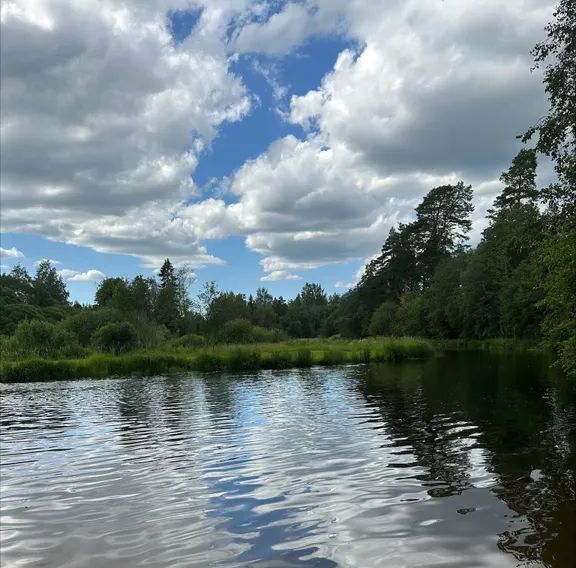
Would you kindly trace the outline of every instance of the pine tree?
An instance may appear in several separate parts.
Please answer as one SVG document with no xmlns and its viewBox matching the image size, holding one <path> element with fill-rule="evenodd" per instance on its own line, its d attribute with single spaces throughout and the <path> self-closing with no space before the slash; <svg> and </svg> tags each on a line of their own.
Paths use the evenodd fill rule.
<svg viewBox="0 0 576 568">
<path fill-rule="evenodd" d="M 536 151 L 533 149 L 522 149 L 513 160 L 512 164 L 509 169 L 500 176 L 500 181 L 504 182 L 504 188 L 501 193 L 494 201 L 494 207 L 496 212 L 514 205 L 525 203 L 533 203 L 536 199 L 538 195 L 536 187 L 536 172 L 537 164 Z"/>
<path fill-rule="evenodd" d="M 417 218 L 414 231 L 416 236 L 419 271 L 423 284 L 428 282 L 440 260 L 463 250 L 465 242 L 468 238 L 467 234 L 471 228 L 470 215 L 473 211 L 472 198 L 472 188 L 461 181 L 454 185 L 446 185 L 433 188 L 425 197 L 421 203 L 416 209 Z"/>
<path fill-rule="evenodd" d="M 166 287 L 169 283 L 174 281 L 175 275 L 175 270 L 170 260 L 166 258 L 162 266 L 158 275 L 161 281 L 161 286 L 162 288 Z"/>
</svg>

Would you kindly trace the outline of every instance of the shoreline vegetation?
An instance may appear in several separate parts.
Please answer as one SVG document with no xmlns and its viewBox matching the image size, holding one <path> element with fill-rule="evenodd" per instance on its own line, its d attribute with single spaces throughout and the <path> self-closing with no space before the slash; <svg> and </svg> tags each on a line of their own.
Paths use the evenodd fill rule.
<svg viewBox="0 0 576 568">
<path fill-rule="evenodd" d="M 253 372 L 261 370 L 299 369 L 315 366 L 332 366 L 358 364 L 402 363 L 408 361 L 423 360 L 440 355 L 444 352 L 477 350 L 503 354 L 531 351 L 543 352 L 545 348 L 537 342 L 500 338 L 474 341 L 456 340 L 434 341 L 427 339 L 411 338 L 372 338 L 360 340 L 325 339 L 295 340 L 278 343 L 243 345 L 215 345 L 191 349 L 181 348 L 170 351 L 157 351 L 114 354 L 93 353 L 86 357 L 74 359 L 32 358 L 0 363 L 0 383 L 34 382 L 130 376 L 148 376 L 189 371 L 202 372 Z"/>
<path fill-rule="evenodd" d="M 0 363 L 0 383 L 47 381 L 134 375 L 152 375 L 186 371 L 209 372 L 244 372 L 352 364 L 391 363 L 429 358 L 435 355 L 436 351 L 431 341 L 418 338 L 372 338 L 370 339 L 349 341 L 336 339 L 296 340 L 278 343 L 243 345 L 219 345 L 189 349 L 180 348 L 169 351 L 136 352 L 116 355 L 112 354 L 93 353 L 87 357 L 78 359 L 53 359 L 40 357 Z"/>
</svg>

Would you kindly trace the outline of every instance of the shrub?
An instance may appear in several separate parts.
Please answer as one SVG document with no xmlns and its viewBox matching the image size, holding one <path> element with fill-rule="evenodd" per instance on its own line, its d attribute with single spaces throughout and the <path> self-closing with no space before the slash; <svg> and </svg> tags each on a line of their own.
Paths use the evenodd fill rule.
<svg viewBox="0 0 576 568">
<path fill-rule="evenodd" d="M 14 337 L 4 336 L 6 335 L 0 335 L 0 361 L 7 361 L 18 357 L 18 351 L 17 344 Z"/>
<path fill-rule="evenodd" d="M 271 329 L 258 326 L 254 326 L 252 329 L 252 337 L 254 342 L 259 343 L 278 343 L 284 341 L 288 339 L 288 335 L 284 331 L 277 329 Z"/>
<path fill-rule="evenodd" d="M 27 304 L 6 304 L 2 303 L 0 307 L 0 334 L 13 335 L 20 322 L 31 320 L 44 320 L 44 316 L 42 312 L 38 307 Z"/>
<path fill-rule="evenodd" d="M 218 340 L 223 343 L 234 344 L 241 344 L 252 343 L 254 340 L 252 331 L 253 331 L 252 323 L 245 319 L 235 319 L 224 323 L 218 335 Z"/>
<path fill-rule="evenodd" d="M 298 350 L 294 359 L 294 366 L 300 368 L 305 367 L 309 367 L 313 364 L 311 351 L 308 349 L 302 349 Z"/>
<path fill-rule="evenodd" d="M 573 336 L 562 343 L 559 352 L 559 365 L 568 377 L 576 378 L 576 336 Z"/>
<path fill-rule="evenodd" d="M 262 360 L 260 352 L 252 350 L 248 350 L 238 349 L 239 350 L 234 350 L 229 353 L 225 363 L 227 370 L 234 371 L 254 371 L 259 370 L 262 366 Z"/>
<path fill-rule="evenodd" d="M 203 352 L 197 355 L 192 364 L 194 369 L 198 371 L 205 372 L 219 371 L 223 369 L 224 366 L 222 357 L 214 353 Z"/>
<path fill-rule="evenodd" d="M 422 308 L 421 296 L 415 293 L 408 292 L 402 296 L 396 314 L 395 329 L 395 333 L 400 336 L 414 336 L 423 335 L 425 327 Z"/>
<path fill-rule="evenodd" d="M 92 342 L 96 349 L 117 354 L 123 352 L 129 351 L 135 347 L 137 343 L 137 332 L 133 325 L 128 322 L 117 322 L 108 324 L 98 329 L 94 334 Z"/>
<path fill-rule="evenodd" d="M 66 357 L 77 356 L 81 351 L 76 338 L 73 334 L 66 330 L 44 321 L 40 320 L 22 321 L 16 329 L 14 336 L 15 352 L 22 356 L 27 356 L 52 357 L 57 356 Z"/>
<path fill-rule="evenodd" d="M 205 342 L 204 337 L 200 335 L 194 334 L 187 334 L 180 337 L 173 341 L 173 346 L 179 348 L 191 349 L 195 349 L 203 346 Z"/>
<path fill-rule="evenodd" d="M 395 303 L 391 302 L 385 302 L 379 306 L 372 315 L 370 324 L 368 330 L 368 334 L 374 336 L 384 336 L 393 335 L 396 318 L 397 307 Z"/>
<path fill-rule="evenodd" d="M 330 366 L 335 365 L 340 365 L 346 363 L 346 354 L 344 351 L 334 350 L 323 351 L 321 358 L 320 356 L 319 364 L 324 365 Z"/>
<path fill-rule="evenodd" d="M 288 352 L 276 351 L 270 353 L 264 361 L 263 366 L 268 369 L 287 369 L 293 367 L 293 362 L 292 358 Z"/>
<path fill-rule="evenodd" d="M 170 336 L 169 330 L 163 325 L 144 323 L 136 327 L 138 347 L 145 349 L 153 349 L 158 347 L 167 341 Z"/>
</svg>

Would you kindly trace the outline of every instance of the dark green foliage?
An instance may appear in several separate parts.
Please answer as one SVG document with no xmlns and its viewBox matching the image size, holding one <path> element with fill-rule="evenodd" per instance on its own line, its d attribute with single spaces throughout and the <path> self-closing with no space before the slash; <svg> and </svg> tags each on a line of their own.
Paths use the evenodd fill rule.
<svg viewBox="0 0 576 568">
<path fill-rule="evenodd" d="M 396 318 L 398 307 L 394 302 L 388 301 L 383 303 L 376 309 L 372 315 L 371 321 L 368 330 L 368 334 L 372 336 L 389 336 L 394 334 L 395 328 Z"/>
<path fill-rule="evenodd" d="M 92 355 L 86 358 L 57 361 L 33 358 L 14 362 L 3 362 L 0 366 L 0 382 L 55 380 L 89 377 L 125 376 L 134 374 L 149 375 L 190 370 L 203 372 L 226 371 L 254 371 L 262 369 L 306 368 L 314 364 L 327 365 L 350 363 L 387 362 L 429 357 L 435 353 L 432 346 L 424 340 L 398 339 L 394 340 L 366 340 L 353 342 L 314 340 L 282 344 L 271 350 L 262 345 L 257 349 L 221 347 L 196 351 L 190 354 L 176 353 L 132 353 L 120 355 Z"/>
<path fill-rule="evenodd" d="M 245 320 L 249 320 L 249 313 L 247 304 L 244 295 L 231 292 L 219 293 L 215 298 L 213 298 L 208 308 L 206 320 L 207 327 L 211 335 L 216 336 L 220 333 L 226 323 L 227 322 L 240 319 Z"/>
<path fill-rule="evenodd" d="M 63 357 L 78 356 L 80 351 L 77 339 L 72 333 L 62 328 L 50 323 L 40 320 L 22 321 L 17 327 L 14 334 L 15 350 L 25 357 L 47 357 L 52 356 Z"/>
<path fill-rule="evenodd" d="M 283 331 L 279 329 L 269 329 L 258 326 L 252 326 L 252 338 L 255 343 L 276 343 L 288 340 L 288 335 Z"/>
<path fill-rule="evenodd" d="M 427 330 L 432 337 L 447 338 L 455 338 L 461 336 L 463 332 L 464 322 L 463 291 L 462 280 L 469 258 L 468 254 L 463 253 L 446 259 L 440 262 L 431 280 L 430 284 L 422 296 L 422 307 Z"/>
<path fill-rule="evenodd" d="M 173 343 L 175 347 L 187 349 L 189 350 L 198 348 L 204 346 L 205 340 L 203 336 L 195 334 L 187 334 L 176 339 Z"/>
<path fill-rule="evenodd" d="M 329 366 L 342 365 L 349 361 L 347 361 L 346 353 L 342 351 L 336 350 L 329 350 L 323 352 L 318 362 L 320 365 Z"/>
<path fill-rule="evenodd" d="M 73 333 L 82 346 L 87 346 L 90 344 L 93 335 L 96 330 L 107 322 L 103 315 L 102 311 L 90 310 L 84 310 L 69 317 L 62 325 L 63 328 Z"/>
<path fill-rule="evenodd" d="M 33 305 L 20 303 L 0 304 L 0 334 L 11 335 L 14 333 L 19 323 L 23 321 L 34 320 L 44 321 L 44 315 L 41 309 Z"/>
<path fill-rule="evenodd" d="M 205 372 L 210 372 L 219 371 L 224 368 L 224 363 L 223 358 L 216 354 L 207 352 L 199 354 L 195 359 L 193 368 L 198 371 Z"/>
<path fill-rule="evenodd" d="M 18 264 L 14 266 L 9 274 L 0 274 L 0 302 L 8 304 L 22 303 L 23 304 L 31 304 L 33 301 L 33 281 L 25 268 Z"/>
<path fill-rule="evenodd" d="M 266 369 L 278 370 L 291 368 L 293 364 L 292 358 L 288 352 L 273 351 L 265 358 L 263 360 L 262 366 Z"/>
<path fill-rule="evenodd" d="M 460 182 L 455 185 L 446 185 L 437 187 L 431 190 L 416 209 L 415 236 L 418 254 L 417 259 L 421 279 L 423 283 L 429 282 L 438 263 L 443 259 L 463 249 L 463 245 L 468 238 L 467 234 L 471 228 L 470 216 L 473 210 L 472 201 L 472 187 Z"/>
<path fill-rule="evenodd" d="M 116 354 L 128 351 L 136 347 L 138 338 L 135 327 L 130 322 L 119 322 L 108 324 L 100 328 L 94 333 L 92 341 L 93 346 L 99 350 Z"/>
<path fill-rule="evenodd" d="M 218 334 L 218 338 L 219 342 L 223 343 L 236 344 L 251 343 L 253 342 L 252 325 L 248 319 L 235 319 L 234 320 L 228 321 L 223 325 L 221 330 Z"/>
<path fill-rule="evenodd" d="M 494 202 L 495 211 L 500 211 L 514 205 L 527 204 L 531 204 L 535 203 L 538 193 L 536 186 L 536 177 L 537 159 L 535 150 L 523 148 L 513 160 L 512 164 L 508 170 L 501 175 L 500 180 L 504 185 L 504 189 Z"/>
<path fill-rule="evenodd" d="M 225 369 L 229 371 L 256 371 L 260 369 L 262 365 L 262 357 L 260 351 L 252 350 L 236 349 L 228 353 L 224 360 Z"/>
<path fill-rule="evenodd" d="M 100 282 L 95 295 L 95 301 L 97 306 L 101 308 L 107 308 L 119 311 L 123 311 L 127 309 L 131 303 L 129 284 L 127 280 L 123 278 L 106 278 Z"/>
<path fill-rule="evenodd" d="M 425 335 L 425 327 L 424 316 L 422 306 L 422 298 L 420 294 L 407 292 L 400 299 L 399 305 L 396 313 L 395 330 L 395 335 L 402 336 L 421 336 Z"/>
<path fill-rule="evenodd" d="M 547 115 L 527 131 L 523 138 L 525 142 L 536 137 L 536 150 L 552 158 L 559 180 L 544 190 L 544 196 L 551 210 L 563 220 L 567 220 L 576 216 L 576 33 L 576 2 L 572 0 L 560 0 L 554 14 L 554 20 L 546 27 L 547 39 L 537 44 L 533 51 L 536 67 L 544 66 L 544 83 L 549 102 L 549 111 Z"/>
<path fill-rule="evenodd" d="M 419 289 L 420 279 L 417 263 L 417 238 L 414 224 L 405 225 L 401 223 L 397 230 L 392 228 L 383 246 L 381 254 L 366 266 L 359 288 L 359 293 L 362 303 L 367 305 L 371 311 L 387 299 L 395 301 L 405 292 Z"/>
<path fill-rule="evenodd" d="M 311 350 L 307 349 L 301 349 L 297 351 L 297 352 L 294 358 L 294 366 L 300 368 L 304 368 L 312 366 L 313 363 Z"/>
<path fill-rule="evenodd" d="M 41 261 L 38 266 L 35 277 L 32 283 L 32 303 L 40 307 L 59 305 L 68 305 L 68 293 L 62 279 L 54 267 L 52 267 L 49 261 Z"/>
<path fill-rule="evenodd" d="M 559 228 L 558 232 L 552 235 L 542 243 L 537 258 L 542 267 L 543 277 L 540 283 L 540 289 L 542 293 L 542 306 L 545 312 L 542 326 L 546 337 L 551 343 L 558 346 L 560 358 L 560 363 L 572 376 L 576 376 L 576 359 L 574 359 L 574 348 L 576 333 L 576 227 L 569 225 Z"/>
</svg>

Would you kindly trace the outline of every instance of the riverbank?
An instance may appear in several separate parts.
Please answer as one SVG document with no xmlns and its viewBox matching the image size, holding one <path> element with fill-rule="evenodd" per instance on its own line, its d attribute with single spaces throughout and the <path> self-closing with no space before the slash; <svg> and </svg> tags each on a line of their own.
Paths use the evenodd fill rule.
<svg viewBox="0 0 576 568">
<path fill-rule="evenodd" d="M 353 341 L 329 339 L 296 340 L 272 344 L 255 344 L 248 346 L 221 345 L 194 349 L 156 352 L 139 352 L 120 355 L 94 354 L 82 359 L 51 359 L 37 358 L 4 362 L 0 366 L 0 383 L 45 381 L 132 375 L 150 375 L 191 370 L 200 372 L 221 371 L 256 371 L 262 369 L 304 368 L 316 365 L 327 366 L 348 364 L 397 362 L 414 359 L 423 359 L 433 356 L 436 351 L 431 341 L 415 338 L 373 338 Z"/>
</svg>

